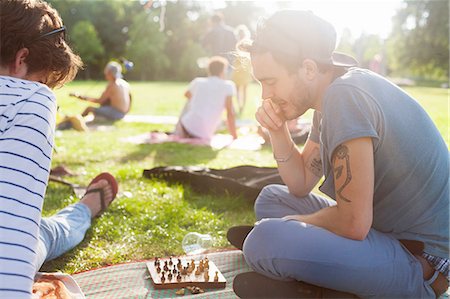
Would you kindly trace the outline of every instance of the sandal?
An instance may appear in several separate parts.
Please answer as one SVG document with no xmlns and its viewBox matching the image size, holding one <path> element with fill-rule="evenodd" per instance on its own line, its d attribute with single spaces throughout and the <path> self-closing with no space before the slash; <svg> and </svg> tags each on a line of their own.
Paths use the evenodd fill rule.
<svg viewBox="0 0 450 299">
<path fill-rule="evenodd" d="M 85 192 L 84 196 L 85 195 L 89 193 L 98 192 L 100 195 L 101 210 L 95 215 L 95 217 L 99 217 L 107 208 L 115 198 L 117 194 L 118 190 L 118 184 L 115 178 L 111 174 L 107 172 L 103 172 L 95 177 L 90 183 L 88 187 L 93 184 L 96 183 L 101 180 L 105 180 L 108 182 L 112 189 L 113 194 L 112 195 L 112 200 L 107 204 L 106 204 L 104 196 L 104 192 L 103 188 L 97 188 L 89 189 Z"/>
</svg>

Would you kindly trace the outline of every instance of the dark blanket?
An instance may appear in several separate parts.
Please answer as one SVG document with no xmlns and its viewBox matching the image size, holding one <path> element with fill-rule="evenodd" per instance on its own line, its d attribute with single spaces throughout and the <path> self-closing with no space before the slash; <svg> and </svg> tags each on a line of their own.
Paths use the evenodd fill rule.
<svg viewBox="0 0 450 299">
<path fill-rule="evenodd" d="M 281 177 L 279 175 L 277 168 L 261 167 L 243 165 L 227 169 L 210 169 L 205 167 L 183 166 L 177 166 L 157 167 L 152 169 L 144 170 L 143 175 L 148 178 L 160 178 L 172 183 L 178 183 L 189 184 L 194 191 L 202 193 L 211 193 L 222 194 L 227 193 L 233 195 L 241 195 L 253 202 L 263 187 L 270 184 L 283 184 Z"/>
</svg>

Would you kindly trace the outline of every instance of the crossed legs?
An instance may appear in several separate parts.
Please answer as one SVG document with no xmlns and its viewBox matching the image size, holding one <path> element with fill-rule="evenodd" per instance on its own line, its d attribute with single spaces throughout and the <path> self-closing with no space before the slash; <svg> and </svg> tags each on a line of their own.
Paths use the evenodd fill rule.
<svg viewBox="0 0 450 299">
<path fill-rule="evenodd" d="M 281 280 L 297 280 L 332 289 L 353 293 L 362 297 L 409 297 L 434 298 L 435 295 L 428 282 L 424 282 L 422 274 L 422 267 L 416 258 L 403 248 L 400 242 L 388 234 L 371 229 L 366 239 L 362 241 L 357 241 L 341 237 L 319 227 L 292 220 L 285 220 L 281 218 L 288 215 L 313 213 L 319 209 L 334 205 L 333 201 L 312 194 L 303 198 L 297 198 L 289 194 L 286 186 L 270 185 L 263 189 L 255 204 L 256 217 L 259 221 L 247 237 L 244 243 L 243 250 L 247 263 L 257 272 L 274 279 Z"/>
</svg>

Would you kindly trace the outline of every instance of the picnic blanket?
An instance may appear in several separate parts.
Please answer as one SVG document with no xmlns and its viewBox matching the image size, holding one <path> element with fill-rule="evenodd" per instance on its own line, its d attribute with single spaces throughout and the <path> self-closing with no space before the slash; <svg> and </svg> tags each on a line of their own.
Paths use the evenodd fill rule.
<svg viewBox="0 0 450 299">
<path fill-rule="evenodd" d="M 142 123 L 159 124 L 171 124 L 175 125 L 178 121 L 178 117 L 177 116 L 157 115 L 131 115 L 127 114 L 123 119 L 124 122 L 129 122 L 134 123 L 138 122 Z"/>
<path fill-rule="evenodd" d="M 250 134 L 238 137 L 237 139 L 233 140 L 232 136 L 227 134 L 215 134 L 211 140 L 196 138 L 182 138 L 175 135 L 162 132 L 151 132 L 129 137 L 123 138 L 120 141 L 138 144 L 157 144 L 171 142 L 186 144 L 208 146 L 214 149 L 219 150 L 225 148 L 225 147 L 235 149 L 255 151 L 255 150 L 259 150 L 264 142 L 263 138 L 256 134 Z"/>
<path fill-rule="evenodd" d="M 157 290 L 153 289 L 152 280 L 147 278 L 149 274 L 145 261 L 137 262 L 116 265 L 89 271 L 76 274 L 73 277 L 82 290 L 86 298 L 95 299 L 117 299 L 121 298 L 125 299 L 130 298 L 142 299 L 151 298 L 170 298 L 181 297 L 175 294 L 177 289 Z M 213 298 L 237 298 L 233 291 L 232 286 L 233 280 L 236 275 L 240 273 L 251 271 L 249 267 L 245 262 L 242 252 L 238 250 L 225 251 L 207 254 L 208 259 L 214 262 L 227 280 L 226 288 L 222 289 L 207 289 L 205 293 L 196 295 L 186 294 L 182 298 L 194 298 L 198 299 Z M 192 258 L 197 259 L 205 257 L 205 253 L 201 255 L 193 255 Z"/>
<path fill-rule="evenodd" d="M 175 125 L 178 121 L 179 117 L 178 116 L 168 115 L 133 115 L 127 114 L 122 120 L 122 121 L 132 123 L 138 123 L 161 124 L 168 124 Z M 255 124 L 255 120 L 247 119 L 236 119 L 236 126 L 239 127 L 247 126 Z"/>
</svg>

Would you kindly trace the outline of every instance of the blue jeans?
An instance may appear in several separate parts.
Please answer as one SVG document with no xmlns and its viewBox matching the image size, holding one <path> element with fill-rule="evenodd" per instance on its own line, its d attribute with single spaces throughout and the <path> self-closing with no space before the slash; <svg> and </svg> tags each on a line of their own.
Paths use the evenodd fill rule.
<svg viewBox="0 0 450 299">
<path fill-rule="evenodd" d="M 78 202 L 63 209 L 55 215 L 51 217 L 41 219 L 38 245 L 35 266 L 36 264 L 36 271 L 38 271 L 44 262 L 56 258 L 70 250 L 80 243 L 84 238 L 86 232 L 91 225 L 91 212 L 89 208 L 82 203 Z"/>
<path fill-rule="evenodd" d="M 107 105 L 105 105 L 94 109 L 94 114 L 97 116 L 101 116 L 108 119 L 113 120 L 119 120 L 125 117 L 125 113 L 122 112 L 117 110 L 111 106 Z"/>
<path fill-rule="evenodd" d="M 262 190 L 255 204 L 255 211 L 258 222 L 245 240 L 243 250 L 246 261 L 255 271 L 277 280 L 298 280 L 324 287 L 356 294 L 361 297 L 404 298 L 436 298 L 429 281 L 424 281 L 420 262 L 394 238 L 388 234 L 371 229 L 365 240 L 359 241 L 348 239 L 316 226 L 293 220 L 280 219 L 286 215 L 311 214 L 323 208 L 335 205 L 334 201 L 311 194 L 303 198 L 297 198 L 290 194 L 286 186 L 276 185 L 269 185 Z"/>
</svg>

